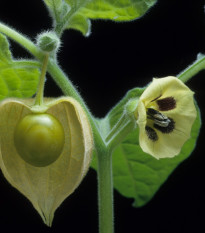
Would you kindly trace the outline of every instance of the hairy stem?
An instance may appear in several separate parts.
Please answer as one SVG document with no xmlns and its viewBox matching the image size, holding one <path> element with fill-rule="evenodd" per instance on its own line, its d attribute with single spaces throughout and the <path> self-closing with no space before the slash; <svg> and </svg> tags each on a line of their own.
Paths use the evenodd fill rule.
<svg viewBox="0 0 205 233">
<path fill-rule="evenodd" d="M 99 218 L 99 233 L 112 233 L 114 232 L 113 209 L 113 191 L 112 170 L 112 158 L 111 153 L 108 152 L 108 150 L 106 151 L 102 151 L 98 154 L 97 158 L 98 162 L 98 198 Z"/>
<path fill-rule="evenodd" d="M 45 57 L 43 62 L 40 76 L 38 88 L 35 100 L 35 105 L 39 105 L 39 106 L 43 104 L 44 89 L 45 81 L 46 74 L 47 70 L 48 61 L 49 57 L 49 53 L 45 53 Z"/>
<path fill-rule="evenodd" d="M 40 59 L 42 58 L 42 53 L 35 45 L 32 41 L 25 36 L 16 31 L 15 30 L 0 22 L 0 32 L 4 34 L 18 43 L 27 50 L 33 55 L 37 58 Z"/>
<path fill-rule="evenodd" d="M 189 80 L 199 72 L 204 69 L 205 69 L 205 57 L 204 55 L 200 55 L 198 59 L 195 61 L 189 66 L 179 74 L 177 76 L 181 81 L 185 83 Z"/>
<path fill-rule="evenodd" d="M 107 148 L 108 146 L 109 150 L 113 151 L 114 148 L 122 142 L 129 133 L 133 131 L 136 127 L 136 123 L 134 121 L 128 120 L 127 121 L 123 123 L 122 127 L 119 128 L 113 136 L 113 137 L 109 139 L 107 143 Z"/>
</svg>

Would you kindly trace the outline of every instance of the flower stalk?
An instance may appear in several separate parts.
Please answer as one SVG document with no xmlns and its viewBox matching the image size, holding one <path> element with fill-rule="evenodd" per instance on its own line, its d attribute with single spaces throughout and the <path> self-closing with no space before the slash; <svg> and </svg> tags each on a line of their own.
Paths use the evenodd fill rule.
<svg viewBox="0 0 205 233">
<path fill-rule="evenodd" d="M 201 54 L 200 53 L 197 57 L 196 61 L 195 61 L 179 74 L 177 76 L 182 82 L 186 83 L 188 81 L 198 73 L 202 70 L 205 69 L 205 56 Z"/>
<path fill-rule="evenodd" d="M 136 126 L 135 119 L 131 116 L 129 116 L 125 111 L 117 123 L 114 126 L 106 138 L 106 140 L 107 148 L 111 151 L 118 145 L 119 145 L 128 134 L 136 128 Z"/>
<path fill-rule="evenodd" d="M 45 55 L 42 66 L 41 73 L 40 75 L 38 88 L 36 96 L 35 103 L 34 105 L 39 105 L 39 106 L 43 105 L 44 88 L 46 75 L 48 62 L 49 58 L 49 53 L 46 52 Z"/>
</svg>

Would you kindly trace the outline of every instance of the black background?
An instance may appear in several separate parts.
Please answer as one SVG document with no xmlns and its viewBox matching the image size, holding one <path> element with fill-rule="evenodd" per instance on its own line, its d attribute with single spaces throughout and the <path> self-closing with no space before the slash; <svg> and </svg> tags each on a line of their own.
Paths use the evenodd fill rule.
<svg viewBox="0 0 205 233">
<path fill-rule="evenodd" d="M 68 74 L 86 101 L 91 111 L 98 117 L 103 117 L 125 94 L 131 88 L 144 85 L 151 81 L 152 77 L 162 77 L 170 75 L 176 75 L 194 61 L 198 52 L 205 52 L 205 29 L 204 0 L 159 0 L 157 5 L 150 10 L 148 14 L 137 21 L 126 23 L 117 23 L 99 20 L 92 22 L 92 33 L 89 38 L 85 38 L 77 31 L 66 31 L 63 36 L 63 46 L 59 54 L 59 62 L 64 71 Z M 118 192 L 114 192 L 115 222 L 116 233 L 148 233 L 152 232 L 165 233 L 186 233 L 193 232 L 200 233 L 205 232 L 205 173 L 205 166 L 204 131 L 203 126 L 197 146 L 191 157 L 181 164 L 174 172 L 152 200 L 145 207 L 137 209 L 131 207 L 133 200 L 122 197 Z M 89 232 L 90 233 L 98 233 L 97 197 L 96 173 L 91 169 L 82 183 L 75 193 L 65 200 L 61 206 L 56 212 L 52 228 L 46 227 L 28 200 L 7 183 L 2 174 L 0 174 L 0 232 L 9 233 L 15 232 L 22 233 L 28 232 L 71 233 Z M 42 0 L 1 1 L 0 10 L 0 20 L 17 29 L 33 39 L 38 33 L 51 27 L 51 21 Z M 204 85 L 205 73 L 203 70 L 186 84 L 195 92 L 195 96 L 201 109 L 203 121 L 205 110 L 205 89 Z M 58 96 L 62 94 L 51 79 L 48 79 L 45 96 Z M 11 46 L 15 57 L 31 57 L 23 49 L 13 42 Z"/>
</svg>

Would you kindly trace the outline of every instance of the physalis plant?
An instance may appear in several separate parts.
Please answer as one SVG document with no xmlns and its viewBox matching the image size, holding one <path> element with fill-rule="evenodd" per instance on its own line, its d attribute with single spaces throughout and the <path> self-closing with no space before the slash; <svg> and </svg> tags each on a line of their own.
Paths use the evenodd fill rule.
<svg viewBox="0 0 205 233">
<path fill-rule="evenodd" d="M 89 36 L 91 32 L 91 19 L 107 19 L 120 22 L 134 20 L 145 14 L 156 2 L 156 0 L 130 0 L 124 1 L 100 0 L 43 0 L 53 20 L 53 28 L 45 32 L 39 33 L 34 43 L 26 37 L 0 22 L 0 149 L 0 167 L 6 179 L 17 189 L 29 199 L 47 225 L 51 226 L 55 210 L 80 184 L 90 166 L 97 170 L 98 177 L 99 211 L 99 226 L 100 232 L 113 233 L 113 207 L 112 203 L 113 187 L 112 179 L 114 179 L 114 186 L 123 196 L 135 198 L 134 206 L 138 207 L 147 203 L 178 164 L 190 155 L 194 147 L 200 127 L 200 114 L 193 96 L 194 94 L 184 82 L 192 77 L 192 72 L 182 72 L 179 76 L 155 77 L 152 82 L 143 88 L 135 88 L 129 91 L 125 97 L 101 120 L 94 117 L 71 82 L 58 65 L 57 55 L 64 30 L 71 29 L 79 30 L 84 36 Z M 8 44 L 7 37 L 12 39 L 19 43 L 34 56 L 34 60 L 23 59 L 19 60 L 13 59 Z M 44 97 L 45 78 L 47 71 L 62 91 L 64 97 L 54 98 Z M 197 61 L 190 66 L 188 70 L 196 69 L 196 63 L 205 58 L 201 55 Z M 138 182 L 138 171 L 145 177 Z M 162 166 L 164 170 L 163 174 L 158 174 Z M 110 165 L 113 155 L 113 166 Z"/>
</svg>

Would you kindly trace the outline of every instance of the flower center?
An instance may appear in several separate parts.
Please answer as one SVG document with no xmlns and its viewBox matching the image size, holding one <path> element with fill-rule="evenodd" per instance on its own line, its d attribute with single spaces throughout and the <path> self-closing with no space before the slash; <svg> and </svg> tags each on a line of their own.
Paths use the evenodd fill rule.
<svg viewBox="0 0 205 233">
<path fill-rule="evenodd" d="M 156 131 L 159 131 L 164 134 L 168 134 L 172 132 L 173 131 L 175 127 L 175 123 L 173 119 L 166 116 L 160 112 L 152 108 L 147 108 L 147 119 L 151 120 L 152 123 L 150 124 L 149 120 L 148 123 L 145 128 L 145 130 L 149 139 L 153 141 L 157 141 L 158 140 L 158 136 Z"/>
<path fill-rule="evenodd" d="M 166 116 L 156 110 L 152 108 L 148 108 L 147 112 L 147 116 L 149 120 L 150 119 L 154 121 L 154 125 L 155 124 L 161 127 L 168 127 L 169 123 L 170 125 L 171 120 Z"/>
<path fill-rule="evenodd" d="M 154 99 L 148 104 L 147 109 L 147 123 L 145 129 L 147 135 L 149 139 L 153 141 L 157 141 L 159 139 L 158 136 L 158 132 L 160 132 L 164 134 L 168 134 L 170 133 L 174 130 L 175 126 L 175 122 L 172 118 L 168 117 L 162 113 L 161 112 L 170 110 L 175 109 L 177 104 L 175 98 L 171 96 L 163 98 L 162 97 L 161 99 L 162 95 L 159 95 L 158 97 Z M 155 109 L 157 108 L 158 110 Z"/>
</svg>

